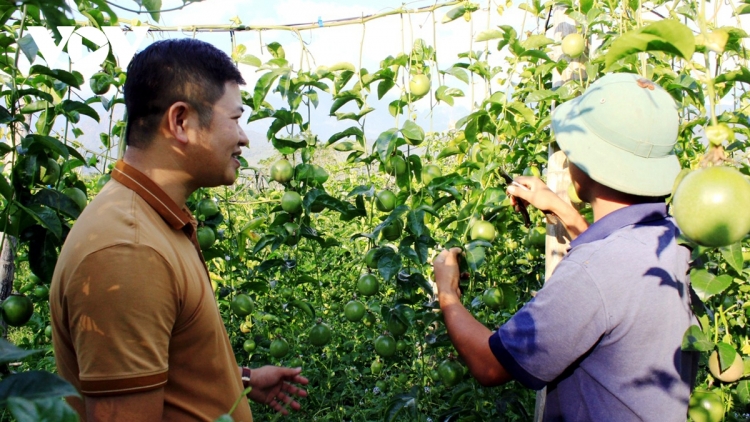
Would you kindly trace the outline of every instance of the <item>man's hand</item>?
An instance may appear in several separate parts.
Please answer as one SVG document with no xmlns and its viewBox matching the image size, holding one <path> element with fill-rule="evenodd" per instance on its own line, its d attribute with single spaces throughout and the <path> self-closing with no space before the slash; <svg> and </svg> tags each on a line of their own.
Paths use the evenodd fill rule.
<svg viewBox="0 0 750 422">
<path fill-rule="evenodd" d="M 289 413 L 286 407 L 290 407 L 294 410 L 300 410 L 300 405 L 293 396 L 304 397 L 308 396 L 306 391 L 292 384 L 308 385 L 308 379 L 300 375 L 302 368 L 289 368 L 273 366 L 263 366 L 263 367 L 252 369 L 250 384 L 253 390 L 247 395 L 250 399 L 256 402 L 270 405 L 275 410 L 285 415 Z"/>
<path fill-rule="evenodd" d="M 547 186 L 542 180 L 536 177 L 520 176 L 513 180 L 527 189 L 510 184 L 506 190 L 511 199 L 511 203 L 515 206 L 517 201 L 523 201 L 546 213 L 554 214 L 563 223 L 572 240 L 588 228 L 588 224 L 573 206 L 564 201 L 556 194 L 551 190 Z"/>
<path fill-rule="evenodd" d="M 461 248 L 452 248 L 449 250 L 443 250 L 438 256 L 433 259 L 433 267 L 435 282 L 438 288 L 438 295 L 449 294 L 454 294 L 460 298 L 459 281 L 460 275 L 458 261 L 458 255 L 462 253 Z"/>
<path fill-rule="evenodd" d="M 565 203 L 551 190 L 547 186 L 542 180 L 536 177 L 520 176 L 513 180 L 528 189 L 526 189 L 515 186 L 512 184 L 508 186 L 507 193 L 511 195 L 511 203 L 515 206 L 519 199 L 531 205 L 544 212 L 549 212 L 556 213 Z"/>
</svg>

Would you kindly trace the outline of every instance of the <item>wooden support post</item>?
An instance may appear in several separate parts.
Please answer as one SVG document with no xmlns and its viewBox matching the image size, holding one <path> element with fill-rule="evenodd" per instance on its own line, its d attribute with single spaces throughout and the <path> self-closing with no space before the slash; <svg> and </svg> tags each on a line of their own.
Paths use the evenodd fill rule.
<svg viewBox="0 0 750 422">
<path fill-rule="evenodd" d="M 570 202 L 567 192 L 568 186 L 571 184 L 567 159 L 564 153 L 558 149 L 556 143 L 551 143 L 548 152 L 548 163 L 546 175 L 548 187 L 566 202 Z M 545 283 L 549 278 L 556 267 L 566 254 L 570 240 L 564 227 L 558 219 L 554 221 L 548 221 L 547 228 L 545 259 Z M 576 24 L 574 20 L 565 14 L 566 7 L 558 6 L 552 10 L 552 19 L 553 25 L 547 32 L 547 36 L 559 43 L 566 35 L 576 32 Z M 556 70 L 553 74 L 553 89 L 560 87 L 566 82 L 580 75 L 585 76 L 584 66 L 580 59 L 567 59 L 571 61 L 561 76 Z M 542 422 L 546 400 L 546 388 L 539 391 L 536 398 L 534 421 Z M 562 58 L 563 54 L 560 47 L 556 46 L 549 55 L 554 61 Z"/>
</svg>

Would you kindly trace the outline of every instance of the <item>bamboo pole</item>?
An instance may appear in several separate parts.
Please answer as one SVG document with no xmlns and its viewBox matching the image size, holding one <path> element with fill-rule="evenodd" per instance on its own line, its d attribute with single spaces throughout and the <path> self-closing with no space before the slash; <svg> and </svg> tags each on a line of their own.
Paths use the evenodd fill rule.
<svg viewBox="0 0 750 422">
<path fill-rule="evenodd" d="M 548 219 L 547 227 L 545 258 L 545 283 L 551 275 L 556 267 L 566 254 L 570 241 L 565 228 L 558 219 Z M 549 147 L 548 152 L 547 183 L 548 187 L 566 202 L 571 203 L 566 191 L 571 182 L 566 155 L 552 142 Z M 547 32 L 547 36 L 559 43 L 565 35 L 576 32 L 576 24 L 574 20 L 565 14 L 567 7 L 557 6 L 552 10 L 553 25 Z M 570 59 L 569 66 L 560 74 L 556 70 L 553 74 L 553 89 L 558 88 L 576 76 L 584 77 L 585 68 L 580 59 Z M 534 421 L 542 422 L 546 400 L 546 388 L 539 391 L 536 398 Z M 560 46 L 555 46 L 549 56 L 555 61 L 564 57 Z"/>
</svg>

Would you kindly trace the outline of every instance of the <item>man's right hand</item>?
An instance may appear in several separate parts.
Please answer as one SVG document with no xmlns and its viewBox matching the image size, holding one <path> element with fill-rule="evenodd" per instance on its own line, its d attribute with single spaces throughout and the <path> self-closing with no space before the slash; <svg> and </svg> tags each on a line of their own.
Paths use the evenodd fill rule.
<svg viewBox="0 0 750 422">
<path fill-rule="evenodd" d="M 554 192 L 540 179 L 536 177 L 520 176 L 513 180 L 527 189 L 509 184 L 507 192 L 510 196 L 512 204 L 516 207 L 516 201 L 523 201 L 546 213 L 551 213 L 558 217 L 561 221 L 573 240 L 575 238 L 587 228 L 588 224 L 585 220 L 572 205 L 564 201 Z"/>
<path fill-rule="evenodd" d="M 517 199 L 519 199 L 531 205 L 544 212 L 549 212 L 554 213 L 566 205 L 554 192 L 550 190 L 542 180 L 536 177 L 524 176 L 519 176 L 514 179 L 515 182 L 525 187 L 526 189 L 516 186 L 512 184 L 508 186 L 507 193 L 511 195 L 511 202 L 515 207 Z"/>
</svg>

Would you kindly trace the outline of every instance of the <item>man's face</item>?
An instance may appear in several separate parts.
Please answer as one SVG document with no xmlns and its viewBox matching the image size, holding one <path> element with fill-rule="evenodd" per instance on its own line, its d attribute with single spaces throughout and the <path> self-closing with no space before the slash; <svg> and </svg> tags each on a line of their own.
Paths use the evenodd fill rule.
<svg viewBox="0 0 750 422">
<path fill-rule="evenodd" d="M 225 94 L 213 105 L 212 119 L 209 126 L 199 130 L 194 151 L 192 172 L 196 177 L 196 182 L 202 187 L 209 187 L 232 184 L 236 179 L 240 163 L 238 159 L 242 148 L 248 145 L 248 138 L 240 126 L 240 122 L 243 112 L 243 108 L 239 86 L 233 82 L 227 82 L 225 86 Z"/>
</svg>

